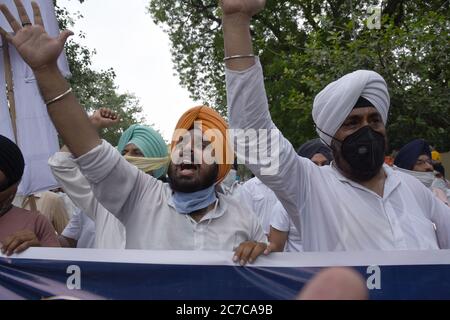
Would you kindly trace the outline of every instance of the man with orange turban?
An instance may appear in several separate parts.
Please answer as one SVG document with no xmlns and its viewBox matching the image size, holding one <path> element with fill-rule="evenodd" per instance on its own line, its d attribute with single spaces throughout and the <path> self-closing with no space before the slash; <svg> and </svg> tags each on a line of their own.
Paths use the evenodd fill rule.
<svg viewBox="0 0 450 320">
<path fill-rule="evenodd" d="M 203 138 L 211 142 L 211 149 L 214 154 L 215 161 L 218 165 L 217 174 L 215 181 L 217 184 L 223 181 L 229 172 L 234 162 L 234 153 L 232 147 L 229 143 L 227 133 L 228 125 L 224 119 L 215 111 L 212 108 L 204 106 L 199 106 L 189 110 L 181 116 L 177 124 L 173 137 L 171 147 L 173 153 L 181 138 L 183 147 L 187 147 L 191 139 L 191 135 L 189 132 L 197 130 L 199 140 Z"/>
<path fill-rule="evenodd" d="M 0 27 L 0 34 L 14 47 L 22 58 L 32 69 L 50 117 L 58 132 L 76 159 L 75 161 L 90 184 L 97 200 L 121 221 L 126 230 L 126 249 L 178 250 L 235 250 L 234 260 L 244 264 L 252 261 L 266 249 L 265 236 L 259 223 L 250 210 L 234 198 L 215 192 L 212 187 L 223 178 L 228 169 L 221 162 L 220 148 L 210 151 L 212 145 L 217 144 L 216 137 L 227 127 L 224 121 L 210 109 L 204 107 L 191 110 L 181 119 L 184 128 L 188 127 L 193 143 L 182 143 L 183 149 L 178 154 L 184 160 L 171 163 L 169 170 L 170 186 L 143 172 L 126 161 L 115 148 L 101 139 L 92 125 L 69 84 L 57 67 L 57 58 L 63 50 L 66 41 L 73 33 L 64 30 L 56 39 L 46 33 L 38 4 L 32 1 L 34 18 L 32 22 L 21 0 L 15 0 L 20 23 L 5 5 L 0 5 L 0 10 L 14 32 L 10 34 Z M 191 122 L 199 119 L 205 128 L 204 137 L 210 135 L 211 140 L 201 138 L 199 147 Z M 208 161 L 197 164 L 198 159 Z"/>
<path fill-rule="evenodd" d="M 206 106 L 200 106 L 191 109 L 181 116 L 174 133 L 171 146 L 172 154 L 172 160 L 168 172 L 170 186 L 174 192 L 172 199 L 175 207 L 179 213 L 188 214 L 208 207 L 216 203 L 217 199 L 215 187 L 224 179 L 231 169 L 231 165 L 228 156 L 232 158 L 233 152 L 228 143 L 227 133 L 228 125 L 216 111 Z"/>
</svg>

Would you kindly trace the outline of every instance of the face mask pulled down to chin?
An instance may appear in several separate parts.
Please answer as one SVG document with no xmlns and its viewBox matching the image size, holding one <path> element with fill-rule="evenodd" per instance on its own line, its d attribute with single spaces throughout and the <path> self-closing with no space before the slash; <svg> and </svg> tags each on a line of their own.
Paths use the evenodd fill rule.
<svg viewBox="0 0 450 320">
<path fill-rule="evenodd" d="M 411 175 L 412 175 L 418 179 L 420 181 L 428 188 L 429 188 L 432 186 L 434 179 L 435 181 L 435 176 L 434 172 L 422 172 L 412 171 Z"/>
<path fill-rule="evenodd" d="M 435 176 L 435 172 L 423 172 L 415 171 L 404 169 L 398 167 L 394 167 L 395 170 L 408 174 L 414 177 L 420 181 L 420 182 L 428 188 L 431 188 L 436 178 Z"/>
</svg>

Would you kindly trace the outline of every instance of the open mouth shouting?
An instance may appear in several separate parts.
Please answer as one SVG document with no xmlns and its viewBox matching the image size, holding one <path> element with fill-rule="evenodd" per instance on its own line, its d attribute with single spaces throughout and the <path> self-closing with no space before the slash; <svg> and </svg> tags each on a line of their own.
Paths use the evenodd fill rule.
<svg viewBox="0 0 450 320">
<path fill-rule="evenodd" d="M 193 177 L 199 168 L 199 165 L 194 164 L 187 161 L 182 161 L 184 162 L 180 165 L 177 165 L 176 168 L 178 175 L 182 177 Z"/>
</svg>

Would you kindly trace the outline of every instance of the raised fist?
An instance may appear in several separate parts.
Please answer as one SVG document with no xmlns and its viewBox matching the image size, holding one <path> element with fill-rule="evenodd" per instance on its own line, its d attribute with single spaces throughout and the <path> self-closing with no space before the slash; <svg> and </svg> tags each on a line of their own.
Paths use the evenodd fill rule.
<svg viewBox="0 0 450 320">
<path fill-rule="evenodd" d="M 96 110 L 94 114 L 90 117 L 91 122 L 95 127 L 99 129 L 106 128 L 113 126 L 119 122 L 120 120 L 116 112 L 115 112 L 108 108 L 101 108 L 97 110 Z"/>
<path fill-rule="evenodd" d="M 244 14 L 250 17 L 254 16 L 262 10 L 265 6 L 266 0 L 221 0 L 220 3 L 224 15 L 230 15 L 238 13 Z"/>
</svg>

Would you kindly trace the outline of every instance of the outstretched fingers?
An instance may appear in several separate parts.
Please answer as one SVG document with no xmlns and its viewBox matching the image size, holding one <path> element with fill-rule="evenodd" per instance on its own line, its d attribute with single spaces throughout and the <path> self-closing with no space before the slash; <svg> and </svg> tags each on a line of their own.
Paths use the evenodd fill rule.
<svg viewBox="0 0 450 320">
<path fill-rule="evenodd" d="M 19 16 L 20 19 L 22 23 L 22 26 L 31 25 L 31 22 L 26 10 L 21 0 L 14 0 Z"/>
<path fill-rule="evenodd" d="M 8 8 L 5 4 L 0 4 L 0 10 L 3 14 L 14 32 L 18 32 L 22 27 L 20 24 L 11 13 Z M 6 31 L 2 29 L 2 34 Z M 11 39 L 10 35 L 9 38 L 10 39 Z"/>
<path fill-rule="evenodd" d="M 32 1 L 31 4 L 33 9 L 34 21 L 36 25 L 40 25 L 40 26 L 44 27 L 44 25 L 41 12 L 38 4 L 34 1 Z"/>
</svg>

